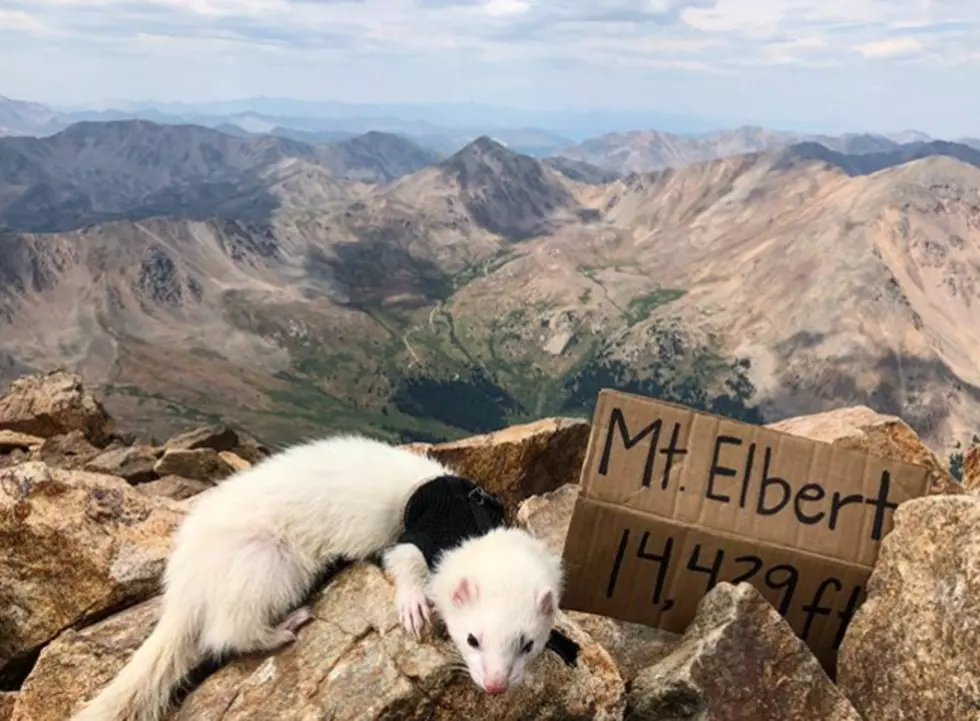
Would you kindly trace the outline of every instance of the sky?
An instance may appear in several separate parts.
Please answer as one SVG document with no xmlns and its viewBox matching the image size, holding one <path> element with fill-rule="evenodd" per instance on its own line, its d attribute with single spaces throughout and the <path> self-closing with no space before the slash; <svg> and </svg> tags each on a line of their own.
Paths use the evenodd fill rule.
<svg viewBox="0 0 980 721">
<path fill-rule="evenodd" d="M 946 138 L 980 134 L 980 0 L 0 0 L 0 95 L 62 105 L 111 105 L 122 99 L 197 102 L 267 96 L 366 103 L 476 102 L 528 109 L 652 110 L 728 121 L 816 130 L 893 132 L 913 128 Z"/>
</svg>

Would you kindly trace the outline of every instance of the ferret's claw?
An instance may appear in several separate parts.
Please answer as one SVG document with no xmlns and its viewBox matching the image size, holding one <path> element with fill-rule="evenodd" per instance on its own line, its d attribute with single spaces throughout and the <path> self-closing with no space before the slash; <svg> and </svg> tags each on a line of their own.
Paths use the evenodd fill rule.
<svg viewBox="0 0 980 721">
<path fill-rule="evenodd" d="M 418 641 L 421 632 L 425 625 L 430 619 L 430 615 L 428 601 L 423 591 L 416 589 L 401 590 L 396 593 L 396 602 L 401 625 Z"/>
</svg>

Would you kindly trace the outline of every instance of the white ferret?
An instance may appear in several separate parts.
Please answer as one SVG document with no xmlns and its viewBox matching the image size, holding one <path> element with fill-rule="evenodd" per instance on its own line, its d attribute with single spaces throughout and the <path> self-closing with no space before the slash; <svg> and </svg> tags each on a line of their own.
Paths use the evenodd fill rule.
<svg viewBox="0 0 980 721">
<path fill-rule="evenodd" d="M 314 616 L 310 606 L 301 606 L 321 572 L 337 560 L 363 560 L 383 551 L 382 564 L 394 580 L 397 609 L 402 625 L 416 636 L 429 617 L 430 599 L 479 688 L 497 694 L 522 681 L 526 665 L 546 647 L 564 580 L 561 559 L 523 529 L 496 528 L 446 551 L 431 573 L 418 546 L 398 542 L 409 497 L 425 482 L 452 474 L 452 470 L 434 460 L 378 441 L 355 435 L 344 435 L 291 447 L 227 479 L 202 494 L 175 534 L 173 550 L 164 574 L 161 613 L 154 630 L 121 671 L 99 694 L 73 716 L 71 721 L 156 721 L 168 710 L 173 689 L 203 660 L 235 654 L 276 650 L 295 640 L 298 629 Z"/>
</svg>

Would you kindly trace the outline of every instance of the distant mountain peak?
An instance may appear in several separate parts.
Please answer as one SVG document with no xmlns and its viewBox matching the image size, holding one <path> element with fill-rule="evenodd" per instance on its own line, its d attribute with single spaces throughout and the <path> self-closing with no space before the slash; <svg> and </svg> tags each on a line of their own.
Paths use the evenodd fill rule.
<svg viewBox="0 0 980 721">
<path fill-rule="evenodd" d="M 505 160 L 517 157 L 524 157 L 508 148 L 503 144 L 487 135 L 481 135 L 456 152 L 453 156 L 447 159 L 446 163 L 451 163 L 456 160 L 461 160 L 467 158 L 493 158 L 499 160 Z"/>
</svg>

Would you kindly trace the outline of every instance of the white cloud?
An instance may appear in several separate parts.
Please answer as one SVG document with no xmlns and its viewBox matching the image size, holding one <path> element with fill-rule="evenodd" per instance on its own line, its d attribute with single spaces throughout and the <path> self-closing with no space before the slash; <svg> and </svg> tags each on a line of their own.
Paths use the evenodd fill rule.
<svg viewBox="0 0 980 721">
<path fill-rule="evenodd" d="M 913 37 L 898 37 L 864 43 L 854 48 L 863 56 L 877 59 L 902 58 L 920 55 L 923 51 L 923 45 Z"/>
<path fill-rule="evenodd" d="M 43 34 L 47 33 L 51 30 L 47 25 L 28 13 L 16 10 L 7 10 L 0 8 L 0 30 L 29 33 L 34 34 Z"/>
<path fill-rule="evenodd" d="M 490 0 L 484 7 L 486 13 L 495 17 L 504 17 L 525 14 L 530 8 L 529 3 L 522 0 Z"/>
<path fill-rule="evenodd" d="M 744 114 L 757 113 L 761 102 L 748 100 L 757 89 L 776 107 L 803 111 L 810 97 L 821 111 L 847 113 L 867 95 L 859 89 L 869 83 L 903 85 L 912 81 L 898 73 L 936 72 L 953 103 L 961 102 L 952 89 L 964 83 L 941 72 L 980 70 L 980 0 L 521 0 L 0 0 L 0 95 L 38 96 L 48 92 L 73 93 L 73 99 L 147 95 L 222 97 L 265 94 L 388 100 L 431 97 L 508 100 L 519 95 L 528 103 L 618 102 L 627 105 L 735 107 Z M 790 104 L 784 91 L 769 90 L 780 77 L 798 97 Z M 30 77 L 9 69 L 30 65 Z M 921 93 L 937 92 L 934 79 Z"/>
</svg>

